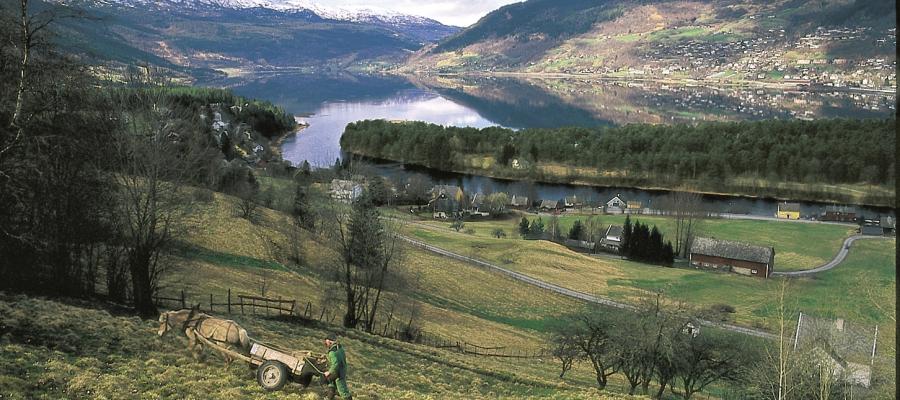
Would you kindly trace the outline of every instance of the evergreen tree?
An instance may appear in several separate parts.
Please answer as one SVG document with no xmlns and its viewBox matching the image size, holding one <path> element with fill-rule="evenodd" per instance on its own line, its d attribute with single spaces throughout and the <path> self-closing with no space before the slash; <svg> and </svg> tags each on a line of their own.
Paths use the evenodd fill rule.
<svg viewBox="0 0 900 400">
<path fill-rule="evenodd" d="M 584 235 L 584 228 L 580 220 L 576 220 L 573 225 L 570 229 L 569 233 L 568 238 L 574 240 L 581 240 Z"/>
<path fill-rule="evenodd" d="M 626 257 L 630 257 L 632 242 L 632 224 L 630 219 L 630 215 L 627 215 L 624 223 L 621 243 L 620 246 L 620 254 Z"/>
<path fill-rule="evenodd" d="M 530 224 L 527 218 L 528 217 L 523 216 L 520 221 L 519 226 L 519 231 L 520 235 L 524 238 L 525 237 L 529 234 L 530 230 Z"/>
<path fill-rule="evenodd" d="M 297 185 L 293 204 L 292 215 L 296 218 L 296 222 L 302 227 L 308 229 L 313 228 L 315 221 L 315 216 L 312 209 L 308 192 L 309 188 L 303 185 Z"/>
<path fill-rule="evenodd" d="M 543 235 L 544 231 L 544 224 L 541 218 L 539 217 L 531 223 L 530 230 L 531 235 L 536 237 L 540 237 Z"/>
</svg>

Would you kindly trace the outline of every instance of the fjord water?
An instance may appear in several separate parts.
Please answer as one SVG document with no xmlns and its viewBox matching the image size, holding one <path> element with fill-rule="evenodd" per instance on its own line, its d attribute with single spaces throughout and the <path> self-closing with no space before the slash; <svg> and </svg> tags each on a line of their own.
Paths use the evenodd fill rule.
<svg viewBox="0 0 900 400">
<path fill-rule="evenodd" d="M 297 135 L 286 139 L 282 147 L 284 159 L 296 164 L 306 160 L 315 166 L 328 166 L 341 156 L 339 140 L 345 126 L 351 122 L 367 119 L 419 120 L 438 124 L 479 128 L 497 125 L 516 129 L 544 127 L 620 125 L 630 123 L 689 123 L 707 120 L 753 120 L 771 118 L 885 118 L 895 114 L 893 94 L 834 91 L 766 90 L 750 88 L 717 88 L 629 82 L 602 82 L 573 79 L 537 79 L 379 76 L 371 75 L 319 75 L 285 74 L 217 83 L 243 96 L 270 100 L 310 124 Z M 423 173 L 436 183 L 461 185 L 468 191 L 495 191 L 532 192 L 542 198 L 557 199 L 574 194 L 605 200 L 616 194 L 648 204 L 665 193 L 623 188 L 588 188 L 554 184 L 534 184 L 533 188 L 517 182 L 410 167 L 395 163 L 376 163 L 377 172 L 390 178 Z M 777 205 L 773 200 L 707 196 L 706 200 L 717 210 L 766 216 L 774 215 Z M 814 215 L 822 211 L 824 204 L 802 202 L 802 213 Z M 888 211 L 874 208 L 865 212 L 872 216 Z"/>
</svg>

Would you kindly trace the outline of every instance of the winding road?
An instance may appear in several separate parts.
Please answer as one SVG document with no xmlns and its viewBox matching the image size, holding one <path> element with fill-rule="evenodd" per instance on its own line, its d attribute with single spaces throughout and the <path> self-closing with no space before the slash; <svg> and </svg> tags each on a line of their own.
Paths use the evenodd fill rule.
<svg viewBox="0 0 900 400">
<path fill-rule="evenodd" d="M 622 309 L 635 310 L 634 306 L 609 299 L 577 291 L 557 285 L 477 259 L 449 251 L 403 235 L 396 235 L 401 239 L 415 246 L 434 253 L 498 272 L 520 281 L 566 296 L 593 303 Z M 865 236 L 857 234 L 846 238 L 834 258 L 825 264 L 807 270 L 784 272 L 772 272 L 773 276 L 799 277 L 812 275 L 835 268 L 845 260 L 853 243 L 858 240 L 885 239 L 891 239 L 890 237 L 870 236 Z M 706 320 L 700 320 L 703 325 L 716 327 L 739 333 L 770 339 L 775 339 L 778 337 L 766 331 Z M 409 221 L 405 221 L 431 229 L 437 228 L 431 225 Z"/>
<path fill-rule="evenodd" d="M 401 235 L 396 236 L 414 246 L 437 254 L 462 261 L 498 272 L 520 281 L 566 296 L 593 303 L 628 310 L 634 310 L 635 306 L 573 290 L 544 281 L 480 260 L 462 255 Z M 768 339 L 777 339 L 775 335 L 764 331 L 730 324 L 726 324 L 712 321 L 700 320 L 702 325 L 716 327 L 735 332 Z"/>
<path fill-rule="evenodd" d="M 833 259 L 826 263 L 817 267 L 811 269 L 798 271 L 782 272 L 776 271 L 772 272 L 772 276 L 786 276 L 790 277 L 807 276 L 826 271 L 835 267 L 844 261 L 849 253 L 849 249 L 854 242 L 858 240 L 879 239 L 885 240 L 891 238 L 880 236 L 874 236 L 852 235 L 845 240 L 838 252 Z"/>
</svg>

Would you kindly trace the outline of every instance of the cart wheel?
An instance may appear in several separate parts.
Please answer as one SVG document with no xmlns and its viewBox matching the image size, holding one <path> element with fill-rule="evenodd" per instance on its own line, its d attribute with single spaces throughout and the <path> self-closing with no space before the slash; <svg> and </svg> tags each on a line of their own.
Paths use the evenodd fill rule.
<svg viewBox="0 0 900 400">
<path fill-rule="evenodd" d="M 276 391 L 282 388 L 285 384 L 287 380 L 287 372 L 284 364 L 278 361 L 272 360 L 267 360 L 260 365 L 257 370 L 257 380 L 261 387 L 268 391 Z"/>
</svg>

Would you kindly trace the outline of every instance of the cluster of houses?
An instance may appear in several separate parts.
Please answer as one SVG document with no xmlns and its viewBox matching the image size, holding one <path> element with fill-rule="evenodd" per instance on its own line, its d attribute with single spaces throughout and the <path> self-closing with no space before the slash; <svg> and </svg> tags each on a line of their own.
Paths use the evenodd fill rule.
<svg viewBox="0 0 900 400">
<path fill-rule="evenodd" d="M 433 211 L 435 218 L 442 218 L 459 213 L 478 214 L 486 216 L 499 209 L 496 205 L 490 203 L 490 196 L 479 192 L 468 196 L 459 186 L 451 185 L 435 185 L 431 191 L 431 200 L 429 204 Z M 526 196 L 501 193 L 506 197 L 502 209 L 517 209 L 553 213 L 559 213 L 569 209 L 578 209 L 593 205 L 584 198 L 577 195 L 566 196 L 561 199 L 531 199 Z M 622 196 L 618 194 L 597 207 L 607 214 L 641 214 L 649 211 L 641 201 L 626 201 Z"/>
</svg>

